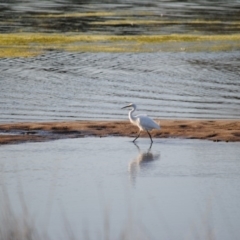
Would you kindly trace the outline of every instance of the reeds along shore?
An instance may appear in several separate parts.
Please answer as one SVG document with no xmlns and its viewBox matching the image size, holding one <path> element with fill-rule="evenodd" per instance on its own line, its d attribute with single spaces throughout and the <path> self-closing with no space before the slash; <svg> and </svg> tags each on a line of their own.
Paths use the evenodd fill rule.
<svg viewBox="0 0 240 240">
<path fill-rule="evenodd" d="M 36 122 L 18 123 L 0 124 L 0 144 L 9 144 L 33 141 L 45 141 L 64 138 L 73 138 L 89 136 L 103 137 L 110 136 L 127 136 L 132 137 L 136 136 L 138 129 L 127 121 L 71 121 L 67 122 Z M 178 138 L 203 139 L 215 141 L 236 142 L 240 142 L 240 120 L 155 120 L 160 124 L 161 128 L 160 130 L 153 130 L 151 133 L 153 138 Z M 140 137 L 148 137 L 146 133 L 142 133 Z"/>
</svg>

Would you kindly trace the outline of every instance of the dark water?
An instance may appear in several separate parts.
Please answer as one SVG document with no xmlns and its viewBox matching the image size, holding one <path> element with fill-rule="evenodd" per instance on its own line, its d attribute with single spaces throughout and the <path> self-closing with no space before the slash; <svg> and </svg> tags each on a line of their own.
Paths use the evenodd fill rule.
<svg viewBox="0 0 240 240">
<path fill-rule="evenodd" d="M 10 0 L 0 4 L 0 32 L 22 32 L 74 32 L 106 34 L 104 33 L 123 35 L 128 34 L 160 34 L 198 32 L 210 34 L 217 33 L 238 33 L 240 29 L 240 4 L 239 0 L 224 1 L 220 0 L 210 1 L 211 0 L 179 1 L 166 0 L 162 1 L 153 0 L 151 1 L 128 1 L 124 0 L 114 1 L 94 1 L 88 0 L 79 1 L 75 0 L 49 1 L 42 1 L 30 0 L 20 1 Z M 85 15 L 81 16 L 74 15 L 70 17 L 63 16 L 63 14 L 76 13 L 90 13 L 88 12 L 100 13 L 98 12 L 108 13 L 108 15 L 94 15 L 89 16 Z M 134 21 L 168 21 L 164 23 L 160 22 L 154 22 L 146 24 Z M 109 20 L 120 21 L 115 25 L 110 25 Z M 130 24 L 122 21 L 128 19 L 135 24 Z M 200 21 L 210 21 L 209 25 Z M 106 24 L 104 25 L 95 24 L 96 22 Z M 200 22 L 191 22 L 196 20 Z M 47 16 L 52 13 L 51 17 Z"/>
<path fill-rule="evenodd" d="M 127 111 L 119 109 L 131 101 L 139 105 L 139 112 L 144 112 L 155 118 L 240 118 L 240 52 L 199 53 L 120 53 L 81 53 L 52 52 L 33 58 L 0 59 L 1 84 L 0 101 L 0 121 L 4 122 L 13 121 L 23 121 L 97 119 L 123 119 L 127 118 Z"/>
</svg>

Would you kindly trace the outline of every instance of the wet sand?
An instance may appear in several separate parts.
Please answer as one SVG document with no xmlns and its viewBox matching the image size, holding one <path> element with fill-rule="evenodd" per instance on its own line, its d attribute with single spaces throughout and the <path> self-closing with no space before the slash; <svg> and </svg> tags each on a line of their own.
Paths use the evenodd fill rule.
<svg viewBox="0 0 240 240">
<path fill-rule="evenodd" d="M 138 132 L 138 128 L 130 124 L 129 121 L 69 121 L 67 122 L 47 122 L 39 123 L 39 122 L 0 124 L 0 144 L 9 144 L 27 142 L 47 141 L 51 140 L 67 138 L 75 138 L 91 136 L 99 137 L 116 136 L 124 136 L 135 137 Z M 161 124 L 161 129 L 151 131 L 152 138 L 178 138 L 199 139 L 203 139 L 217 141 L 235 142 L 240 141 L 240 120 L 156 120 Z M 144 131 L 140 137 L 149 137 Z"/>
</svg>

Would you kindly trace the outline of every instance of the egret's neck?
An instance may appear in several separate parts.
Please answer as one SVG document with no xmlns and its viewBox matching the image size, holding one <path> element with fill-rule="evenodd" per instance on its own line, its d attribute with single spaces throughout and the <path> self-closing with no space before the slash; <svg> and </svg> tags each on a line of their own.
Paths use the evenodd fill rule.
<svg viewBox="0 0 240 240">
<path fill-rule="evenodd" d="M 130 121 L 134 123 L 135 122 L 136 118 L 133 114 L 133 113 L 135 110 L 133 107 L 129 112 L 129 117 Z"/>
</svg>

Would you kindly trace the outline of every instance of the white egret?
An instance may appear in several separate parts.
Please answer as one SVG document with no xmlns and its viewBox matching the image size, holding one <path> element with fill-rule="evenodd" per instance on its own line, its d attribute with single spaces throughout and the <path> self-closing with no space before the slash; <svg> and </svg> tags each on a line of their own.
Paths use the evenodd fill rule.
<svg viewBox="0 0 240 240">
<path fill-rule="evenodd" d="M 140 135 L 141 131 L 147 131 L 148 134 L 151 140 L 151 144 L 153 142 L 152 138 L 149 132 L 150 130 L 155 129 L 160 129 L 160 126 L 153 120 L 146 115 L 138 115 L 134 116 L 133 113 L 137 108 L 138 107 L 134 104 L 132 103 L 128 105 L 122 108 L 122 109 L 127 108 L 131 108 L 131 110 L 129 112 L 129 119 L 132 124 L 137 126 L 139 128 L 139 132 L 137 137 L 132 141 L 134 142 Z"/>
</svg>

